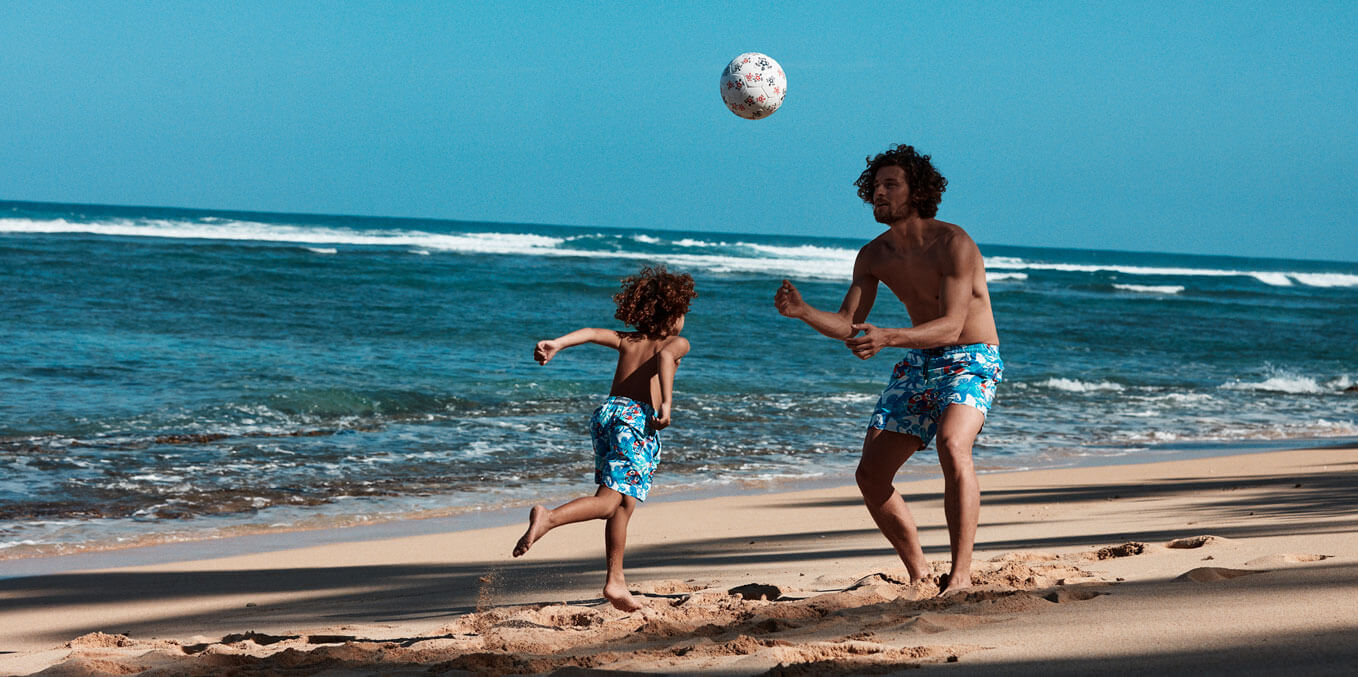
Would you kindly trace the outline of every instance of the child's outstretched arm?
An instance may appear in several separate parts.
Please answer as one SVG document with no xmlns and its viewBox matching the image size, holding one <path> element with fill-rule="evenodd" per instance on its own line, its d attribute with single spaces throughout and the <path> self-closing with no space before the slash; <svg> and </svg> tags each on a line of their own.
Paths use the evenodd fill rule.
<svg viewBox="0 0 1358 677">
<path fill-rule="evenodd" d="M 536 345 L 534 353 L 534 358 L 539 364 L 544 365 L 552 359 L 556 353 L 565 348 L 587 343 L 594 343 L 616 349 L 620 348 L 620 339 L 616 331 L 606 329 L 590 328 L 581 328 L 555 339 L 539 341 Z"/>
<path fill-rule="evenodd" d="M 655 429 L 663 429 L 671 423 L 671 408 L 674 376 L 680 359 L 686 355 L 690 348 L 689 341 L 681 337 L 673 337 L 658 354 L 658 371 L 660 380 L 661 400 L 660 410 L 654 423 Z"/>
</svg>

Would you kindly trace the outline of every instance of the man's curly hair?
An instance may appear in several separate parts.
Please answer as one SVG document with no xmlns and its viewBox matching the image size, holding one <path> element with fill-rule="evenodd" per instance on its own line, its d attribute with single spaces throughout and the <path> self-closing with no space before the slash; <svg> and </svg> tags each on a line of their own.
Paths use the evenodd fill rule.
<svg viewBox="0 0 1358 677">
<path fill-rule="evenodd" d="M 617 305 L 616 318 L 626 324 L 633 327 L 648 338 L 660 338 L 668 335 L 676 318 L 687 313 L 692 299 L 696 297 L 693 278 L 688 274 L 674 274 L 667 271 L 663 265 L 654 267 L 646 266 L 639 273 L 622 279 L 622 288 L 613 298 Z"/>
<path fill-rule="evenodd" d="M 929 155 L 920 155 L 911 145 L 893 145 L 888 151 L 866 159 L 867 167 L 854 183 L 858 188 L 858 195 L 865 202 L 871 204 L 875 190 L 875 175 L 878 170 L 887 166 L 900 166 L 904 171 L 909 189 L 911 204 L 922 218 L 934 218 L 948 182 L 933 166 Z"/>
</svg>

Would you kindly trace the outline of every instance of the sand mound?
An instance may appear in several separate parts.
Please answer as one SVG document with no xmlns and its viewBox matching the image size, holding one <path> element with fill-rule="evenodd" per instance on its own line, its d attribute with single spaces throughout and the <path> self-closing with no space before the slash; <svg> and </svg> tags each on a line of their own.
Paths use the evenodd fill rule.
<svg viewBox="0 0 1358 677">
<path fill-rule="evenodd" d="M 1211 535 L 1201 535 L 1196 536 L 1183 538 L 1173 540 L 1167 543 L 1165 547 L 1173 549 L 1196 549 L 1211 544 L 1221 544 L 1229 540 Z"/>
<path fill-rule="evenodd" d="M 911 634 L 936 634 L 953 630 L 966 629 L 993 622 L 998 619 L 965 614 L 940 613 L 924 612 L 893 629 L 902 630 Z"/>
<path fill-rule="evenodd" d="M 1321 561 L 1332 558 L 1334 556 L 1319 554 L 1288 554 L 1278 554 L 1257 558 L 1246 562 L 1246 566 L 1258 567 L 1261 566 L 1275 566 L 1287 564 L 1308 563 Z"/>
<path fill-rule="evenodd" d="M 1002 553 L 988 560 L 991 562 L 1019 562 L 1021 563 L 1053 561 L 1059 559 L 1059 555 L 1050 553 L 1019 551 Z"/>
<path fill-rule="evenodd" d="M 79 636 L 64 645 L 65 648 L 104 648 L 133 646 L 136 642 L 127 636 L 120 634 L 114 635 L 101 632 L 95 632 Z"/>
<path fill-rule="evenodd" d="M 819 642 L 784 648 L 772 652 L 779 661 L 779 665 L 763 674 L 781 676 L 785 675 L 886 674 L 932 662 L 955 662 L 960 655 L 976 649 L 975 647 L 943 646 L 931 647 L 906 647 L 898 648 L 871 642 L 849 640 L 832 643 Z"/>
<path fill-rule="evenodd" d="M 695 592 L 706 588 L 709 586 L 698 584 L 692 580 L 668 579 L 664 580 L 630 585 L 632 592 L 648 595 L 674 595 Z"/>
<path fill-rule="evenodd" d="M 1199 567 L 1191 570 L 1174 579 L 1176 581 L 1184 581 L 1202 583 L 1223 581 L 1253 574 L 1264 573 L 1256 570 L 1233 569 L 1214 567 Z"/>
</svg>

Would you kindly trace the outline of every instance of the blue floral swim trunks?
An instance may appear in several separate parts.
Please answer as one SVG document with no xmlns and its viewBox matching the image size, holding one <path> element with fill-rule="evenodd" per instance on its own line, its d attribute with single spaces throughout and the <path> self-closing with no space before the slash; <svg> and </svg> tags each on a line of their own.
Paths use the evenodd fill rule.
<svg viewBox="0 0 1358 677">
<path fill-rule="evenodd" d="M 608 400 L 594 412 L 591 421 L 591 432 L 595 454 L 595 482 L 644 502 L 651 487 L 653 474 L 658 464 L 661 447 L 659 433 L 650 426 L 649 420 L 656 416 L 652 405 L 619 396 L 610 396 Z"/>
<path fill-rule="evenodd" d="M 917 436 L 927 448 L 936 435 L 939 419 L 951 404 L 963 404 L 973 407 L 987 415 L 994 397 L 996 385 L 1002 378 L 1004 365 L 996 346 L 985 344 L 969 344 L 926 349 L 908 349 L 904 359 L 895 365 L 891 380 L 879 399 L 868 427 Z"/>
</svg>

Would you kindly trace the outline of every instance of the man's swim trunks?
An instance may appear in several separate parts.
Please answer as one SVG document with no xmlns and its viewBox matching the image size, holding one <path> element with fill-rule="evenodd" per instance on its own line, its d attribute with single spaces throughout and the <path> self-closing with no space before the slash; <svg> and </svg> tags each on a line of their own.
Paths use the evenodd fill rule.
<svg viewBox="0 0 1358 677">
<path fill-rule="evenodd" d="M 610 396 L 608 400 L 594 412 L 591 422 L 591 432 L 595 454 L 595 482 L 642 501 L 646 498 L 652 483 L 652 476 L 657 466 L 661 447 L 659 433 L 650 426 L 649 420 L 656 416 L 651 405 L 620 396 Z"/>
<path fill-rule="evenodd" d="M 868 427 L 917 436 L 927 448 L 937 433 L 938 422 L 947 408 L 953 404 L 965 404 L 980 410 L 983 415 L 988 413 L 995 393 L 996 384 L 1002 380 L 1003 364 L 996 346 L 985 344 L 972 344 L 925 349 L 907 349 L 905 358 L 895 366 L 891 380 L 879 399 Z"/>
</svg>

